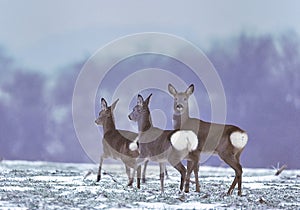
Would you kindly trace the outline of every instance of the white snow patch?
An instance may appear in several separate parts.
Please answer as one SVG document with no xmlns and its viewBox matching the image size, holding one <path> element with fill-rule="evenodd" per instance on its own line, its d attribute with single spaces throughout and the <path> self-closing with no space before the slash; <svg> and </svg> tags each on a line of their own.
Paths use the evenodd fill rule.
<svg viewBox="0 0 300 210">
<path fill-rule="evenodd" d="M 138 202 L 136 203 L 140 205 L 140 208 L 158 209 L 214 209 L 222 207 L 220 204 L 207 204 L 198 202 L 180 203 L 182 204 L 173 205 L 157 202 L 152 203 L 142 202 Z"/>
<path fill-rule="evenodd" d="M 0 179 L 1 181 L 5 180 L 6 181 L 16 181 L 21 182 L 26 180 L 28 178 L 26 177 L 21 177 L 23 178 L 18 177 L 14 178 L 6 178 L 2 177 L 4 178 L 1 177 Z"/>
<path fill-rule="evenodd" d="M 261 182 L 259 183 L 265 182 L 274 181 L 276 180 L 277 182 L 280 178 L 277 176 L 273 175 L 257 176 L 247 176 L 247 174 L 244 174 L 243 177 L 243 182 L 251 182 L 249 183 L 257 182 Z"/>
<path fill-rule="evenodd" d="M 29 208 L 24 207 L 20 207 L 20 205 L 12 204 L 8 202 L 4 201 L 0 201 L 0 204 L 1 210 L 12 210 L 10 209 L 17 210 L 26 210 Z"/>
<path fill-rule="evenodd" d="M 26 191 L 33 190 L 33 188 L 27 187 L 12 186 L 6 186 L 4 187 L 0 187 L 1 190 L 8 191 Z"/>
<path fill-rule="evenodd" d="M 243 182 L 243 186 L 244 188 L 253 189 L 265 189 L 270 188 L 273 186 L 268 186 L 263 183 L 247 183 Z"/>
<path fill-rule="evenodd" d="M 58 176 L 35 176 L 30 178 L 37 181 L 46 182 L 61 183 L 65 184 L 80 185 L 82 184 L 82 179 L 84 178 L 80 176 L 76 177 Z"/>
</svg>

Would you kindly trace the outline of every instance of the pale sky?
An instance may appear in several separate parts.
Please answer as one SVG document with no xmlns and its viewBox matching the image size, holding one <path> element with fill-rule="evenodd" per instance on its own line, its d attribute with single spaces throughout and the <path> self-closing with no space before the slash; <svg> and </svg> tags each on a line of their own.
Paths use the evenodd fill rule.
<svg viewBox="0 0 300 210">
<path fill-rule="evenodd" d="M 74 88 L 75 77 L 79 69 L 68 66 L 85 61 L 100 49 L 114 40 L 137 33 L 150 32 L 167 33 L 187 40 L 208 54 L 212 51 L 215 56 L 214 65 L 219 66 L 219 72 L 225 88 L 227 104 L 228 122 L 236 124 L 247 131 L 251 137 L 248 148 L 244 155 L 247 165 L 269 167 L 279 161 L 286 161 L 289 166 L 298 167 L 299 141 L 299 78 L 297 57 L 299 53 L 293 46 L 297 47 L 300 34 L 300 1 L 258 0 L 245 1 L 237 0 L 196 0 L 186 1 L 164 0 L 91 0 L 87 1 L 69 0 L 60 1 L 56 0 L 0 0 L 0 56 L 8 56 L 14 59 L 12 63 L 16 69 L 33 70 L 47 73 L 46 84 L 41 84 L 44 80 L 40 78 L 41 74 L 25 76 L 22 71 L 7 73 L 14 77 L 13 81 L 5 83 L 0 93 L 3 102 L 1 107 L 5 119 L 19 119 L 8 123 L 2 123 L 3 130 L 7 130 L 3 139 L 4 143 L 3 157 L 13 158 L 44 158 L 44 151 L 48 152 L 45 157 L 56 160 L 74 160 L 74 155 L 81 149 L 71 125 L 71 99 Z M 99 98 L 105 95 L 112 97 L 115 92 L 122 90 L 116 112 L 120 117 L 117 127 L 125 129 L 128 124 L 127 114 L 131 108 L 124 98 L 134 103 L 137 93 L 146 82 L 136 85 L 131 79 L 139 73 L 138 68 L 158 67 L 144 65 L 144 60 L 132 57 L 115 66 L 100 84 L 94 72 L 90 71 L 91 78 L 87 79 L 81 95 L 91 94 L 87 100 L 79 100 L 90 103 L 77 113 L 90 117 L 85 125 L 97 130 L 94 124 L 94 105 L 99 99 L 91 101 L 95 94 L 90 87 L 92 79 L 96 81 L 94 87 L 99 88 Z M 165 62 L 168 70 L 174 66 L 179 68 L 168 72 L 172 73 L 188 84 L 198 84 L 194 94 L 201 114 L 204 120 L 212 119 L 210 97 L 206 96 L 206 85 L 191 73 L 187 74 L 178 63 Z M 172 98 L 168 93 L 157 91 L 157 95 L 151 99 L 151 106 L 154 110 L 153 119 L 162 129 L 169 118 L 168 128 L 172 128 L 171 115 Z M 278 51 L 272 54 L 273 41 L 265 51 L 260 49 L 266 46 L 259 42 L 259 48 L 253 48 L 257 54 L 247 57 L 239 54 L 228 59 L 232 52 L 246 51 L 252 40 L 260 40 L 258 35 L 270 35 L 272 41 L 277 38 L 279 50 L 286 46 L 290 48 L 282 58 L 277 60 Z M 153 74 L 153 78 L 145 77 L 151 86 L 166 91 L 168 81 L 159 78 L 158 74 Z M 98 130 L 92 135 L 84 126 L 83 131 L 89 136 L 83 140 L 94 138 L 90 145 L 98 156 L 99 152 L 93 141 L 100 143 Z M 255 38 L 246 40 L 247 45 L 238 50 L 231 43 L 238 43 L 240 37 L 245 34 Z M 104 51 L 105 57 L 111 53 L 122 53 L 132 47 L 132 41 L 123 46 L 111 51 Z M 172 50 L 180 49 L 166 44 L 167 40 L 160 40 L 158 48 Z M 189 49 L 181 52 L 195 62 L 200 60 L 189 54 Z M 1 81 L 5 82 L 7 69 L 0 68 Z M 52 122 L 51 113 L 57 121 L 53 128 L 48 128 L 49 118 Z M 135 46 L 143 48 L 148 39 L 139 40 Z M 42 105 L 45 99 L 47 106 L 35 111 L 35 107 Z M 24 123 L 29 115 L 34 114 L 30 123 Z M 265 148 L 271 141 L 278 146 Z M 33 91 L 36 84 L 44 90 Z M 128 96 L 128 87 L 136 88 Z M 270 68 L 277 72 L 277 76 L 271 73 Z M 45 136 L 44 142 L 40 142 L 40 136 Z M 53 155 L 55 149 L 61 156 Z M 44 127 L 32 133 L 36 127 Z M 249 72 L 250 79 L 243 76 Z M 100 56 L 99 63 L 106 59 Z M 31 100 L 36 97 L 39 104 Z M 67 125 L 60 124 L 62 118 Z M 272 75 L 276 80 L 269 82 Z M 148 60 L 155 62 L 155 56 Z M 45 97 L 35 96 L 44 93 Z M 141 65 L 132 69 L 134 64 Z M 40 123 L 34 119 L 43 119 Z M 27 113 L 15 118 L 20 113 Z M 265 62 L 263 56 L 269 58 Z M 286 39 L 280 42 L 282 36 Z M 263 71 L 263 76 L 257 71 Z M 184 87 L 177 86 L 183 91 Z"/>
<path fill-rule="evenodd" d="M 10 56 L 14 58 L 20 66 L 24 66 L 38 70 L 50 72 L 63 67 L 75 61 L 91 56 L 95 51 L 114 39 L 134 33 L 145 32 L 159 32 L 170 33 L 184 38 L 196 44 L 201 48 L 208 47 L 212 40 L 236 36 L 242 32 L 250 34 L 263 34 L 268 33 L 276 35 L 288 30 L 292 30 L 300 34 L 300 1 L 276 1 L 272 0 L 240 1 L 236 0 L 224 1 L 166 1 L 123 0 L 117 1 L 76 1 L 70 0 L 66 1 L 50 0 L 43 1 L 33 0 L 24 1 L 8 0 L 0 0 L 0 44 Z"/>
</svg>

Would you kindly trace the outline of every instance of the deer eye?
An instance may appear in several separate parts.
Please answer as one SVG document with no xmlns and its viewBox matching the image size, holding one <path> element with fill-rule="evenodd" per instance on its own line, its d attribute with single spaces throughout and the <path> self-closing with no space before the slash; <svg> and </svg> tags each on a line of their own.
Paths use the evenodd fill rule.
<svg viewBox="0 0 300 210">
<path fill-rule="evenodd" d="M 188 100 L 186 99 L 188 98 L 184 98 L 184 101 Z"/>
</svg>

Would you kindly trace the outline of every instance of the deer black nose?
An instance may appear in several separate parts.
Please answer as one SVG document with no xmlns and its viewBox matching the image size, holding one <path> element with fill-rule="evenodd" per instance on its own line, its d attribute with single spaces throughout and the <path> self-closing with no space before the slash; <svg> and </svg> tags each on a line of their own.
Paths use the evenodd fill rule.
<svg viewBox="0 0 300 210">
<path fill-rule="evenodd" d="M 183 105 L 181 104 L 179 104 L 175 107 L 180 110 L 183 109 Z"/>
<path fill-rule="evenodd" d="M 130 115 L 128 115 L 128 117 L 131 121 L 132 120 Z"/>
</svg>

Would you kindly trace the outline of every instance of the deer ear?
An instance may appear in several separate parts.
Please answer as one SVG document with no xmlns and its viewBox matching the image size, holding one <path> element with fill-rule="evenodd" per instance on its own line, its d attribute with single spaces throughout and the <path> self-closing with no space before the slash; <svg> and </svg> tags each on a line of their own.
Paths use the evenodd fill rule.
<svg viewBox="0 0 300 210">
<path fill-rule="evenodd" d="M 137 105 L 142 106 L 144 102 L 144 101 L 143 97 L 139 94 L 137 100 Z"/>
<path fill-rule="evenodd" d="M 144 102 L 148 107 L 149 103 L 149 102 L 152 95 L 152 93 L 151 93 Z"/>
<path fill-rule="evenodd" d="M 187 88 L 188 89 L 184 92 L 190 96 L 194 91 L 194 85 L 192 84 Z"/>
<path fill-rule="evenodd" d="M 175 96 L 177 94 L 177 90 L 171 85 L 173 84 L 169 84 L 168 86 L 168 90 L 171 95 Z"/>
<path fill-rule="evenodd" d="M 116 105 L 119 100 L 118 98 L 111 106 L 111 110 L 113 111 L 115 109 Z"/>
<path fill-rule="evenodd" d="M 107 108 L 107 103 L 105 99 L 103 98 L 101 98 L 101 108 L 102 110 L 106 110 Z"/>
</svg>

